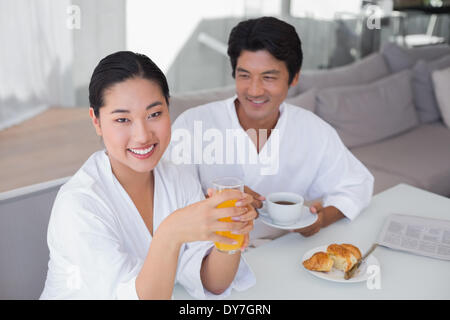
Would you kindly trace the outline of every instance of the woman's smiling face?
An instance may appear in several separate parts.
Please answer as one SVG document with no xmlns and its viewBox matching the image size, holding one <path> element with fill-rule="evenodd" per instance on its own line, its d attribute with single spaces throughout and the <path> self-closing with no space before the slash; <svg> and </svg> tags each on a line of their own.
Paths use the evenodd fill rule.
<svg viewBox="0 0 450 320">
<path fill-rule="evenodd" d="M 102 137 L 114 171 L 130 169 L 136 172 L 149 172 L 156 166 L 170 142 L 171 132 L 171 125 L 167 102 L 159 85 L 155 82 L 139 77 L 134 77 L 115 84 L 103 92 L 104 105 L 99 110 L 99 118 L 95 117 L 93 109 L 89 110 L 97 134 Z"/>
</svg>

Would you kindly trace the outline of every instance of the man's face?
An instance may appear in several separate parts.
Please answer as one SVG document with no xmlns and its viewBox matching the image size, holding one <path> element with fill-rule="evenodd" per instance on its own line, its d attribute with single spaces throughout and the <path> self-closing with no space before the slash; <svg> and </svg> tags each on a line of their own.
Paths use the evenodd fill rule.
<svg viewBox="0 0 450 320">
<path fill-rule="evenodd" d="M 280 104 L 284 101 L 287 95 L 289 87 L 294 86 L 298 83 L 298 72 L 289 86 L 289 73 L 285 62 L 277 59 L 266 50 L 260 50 L 255 52 L 244 50 L 237 60 L 235 75 L 236 85 L 236 90 L 239 102 L 238 108 L 243 108 L 237 113 L 246 118 L 246 121 L 254 122 L 269 121 L 277 118 Z"/>
</svg>

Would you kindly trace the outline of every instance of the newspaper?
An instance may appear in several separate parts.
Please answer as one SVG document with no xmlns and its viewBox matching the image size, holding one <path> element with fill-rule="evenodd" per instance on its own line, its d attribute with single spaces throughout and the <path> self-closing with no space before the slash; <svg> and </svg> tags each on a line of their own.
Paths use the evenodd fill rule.
<svg viewBox="0 0 450 320">
<path fill-rule="evenodd" d="M 450 220 L 427 218 L 409 215 L 399 214 L 390 214 L 386 219 L 378 239 L 378 244 L 387 247 L 429 257 L 446 260 L 450 260 Z"/>
</svg>

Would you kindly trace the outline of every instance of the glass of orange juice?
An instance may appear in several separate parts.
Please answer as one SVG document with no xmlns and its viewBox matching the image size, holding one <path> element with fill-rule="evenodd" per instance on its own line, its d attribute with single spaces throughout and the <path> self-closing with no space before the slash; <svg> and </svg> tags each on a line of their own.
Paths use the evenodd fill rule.
<svg viewBox="0 0 450 320">
<path fill-rule="evenodd" d="M 228 244 L 217 242 L 215 242 L 215 246 L 219 251 L 228 253 L 233 254 L 239 251 L 243 243 L 244 239 L 244 235 L 240 234 L 234 234 L 229 231 L 217 231 L 216 233 L 223 236 L 234 239 L 238 244 Z M 217 179 L 213 181 L 213 185 L 217 192 L 221 192 L 225 190 L 233 189 L 237 190 L 244 191 L 244 186 L 243 182 L 239 179 L 234 177 L 223 177 Z M 223 208 L 234 207 L 238 199 L 234 199 L 232 200 L 228 200 L 218 205 L 217 208 Z M 231 217 L 220 218 L 219 221 L 232 222 Z"/>
</svg>

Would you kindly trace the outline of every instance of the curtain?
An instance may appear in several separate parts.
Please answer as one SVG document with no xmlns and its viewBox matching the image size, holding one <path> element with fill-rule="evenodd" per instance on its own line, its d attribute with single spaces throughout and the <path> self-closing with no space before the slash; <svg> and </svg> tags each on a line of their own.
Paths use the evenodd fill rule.
<svg viewBox="0 0 450 320">
<path fill-rule="evenodd" d="M 72 30 L 68 25 L 71 18 L 71 0 L 0 0 L 0 129 L 14 125 L 35 115 L 52 106 L 73 106 L 75 102 L 72 77 L 73 51 Z"/>
</svg>

